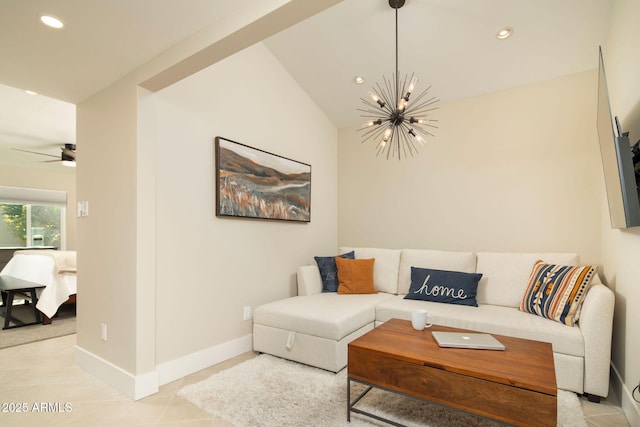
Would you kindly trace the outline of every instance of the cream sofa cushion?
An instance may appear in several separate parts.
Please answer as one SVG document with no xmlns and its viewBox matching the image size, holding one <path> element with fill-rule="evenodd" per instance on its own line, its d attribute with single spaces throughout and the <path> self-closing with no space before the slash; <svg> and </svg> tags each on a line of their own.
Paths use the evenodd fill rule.
<svg viewBox="0 0 640 427">
<path fill-rule="evenodd" d="M 317 265 L 306 265 L 298 268 L 297 275 L 297 284 L 298 296 L 304 296 L 316 294 L 322 292 L 322 279 Z"/>
<path fill-rule="evenodd" d="M 574 253 L 511 253 L 477 252 L 477 267 L 476 272 L 484 274 L 478 285 L 477 304 L 490 304 L 511 307 L 518 307 L 523 297 L 527 287 L 529 277 L 535 262 L 541 260 L 547 263 L 553 263 L 567 265 L 578 265 L 579 261 L 578 255 Z"/>
<path fill-rule="evenodd" d="M 410 289 L 411 279 L 411 267 L 415 267 L 444 270 L 472 273 L 476 273 L 476 255 L 472 252 L 461 252 L 434 250 L 403 249 L 401 254 L 398 284 L 398 294 L 406 295 Z"/>
<path fill-rule="evenodd" d="M 567 326 L 555 321 L 528 313 L 522 312 L 515 308 L 499 306 L 483 305 L 476 307 L 448 304 L 426 301 L 406 300 L 399 296 L 395 296 L 380 303 L 376 308 L 376 322 L 383 322 L 392 318 L 411 319 L 411 312 L 415 309 L 421 308 L 427 310 L 434 324 L 477 331 L 510 336 L 552 343 L 554 352 L 580 357 L 584 356 L 585 343 L 580 328 Z"/>
<path fill-rule="evenodd" d="M 393 296 L 385 293 L 375 294 L 341 295 L 332 292 L 330 293 L 322 293 L 306 296 L 298 296 L 272 302 L 257 307 L 254 312 L 254 323 L 281 329 L 334 340 L 339 340 L 368 324 L 375 321 L 375 305 Z"/>
<path fill-rule="evenodd" d="M 391 249 L 369 248 L 340 247 L 340 253 L 355 251 L 355 259 L 370 258 L 375 258 L 374 267 L 374 286 L 377 291 L 393 294 L 397 294 L 398 272 L 400 261 L 401 250 Z"/>
</svg>

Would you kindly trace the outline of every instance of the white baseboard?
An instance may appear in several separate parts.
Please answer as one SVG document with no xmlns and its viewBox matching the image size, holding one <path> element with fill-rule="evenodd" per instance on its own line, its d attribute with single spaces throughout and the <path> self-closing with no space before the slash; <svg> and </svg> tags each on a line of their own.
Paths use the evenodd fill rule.
<svg viewBox="0 0 640 427">
<path fill-rule="evenodd" d="M 640 405 L 633 399 L 632 392 L 634 390 L 629 390 L 626 386 L 620 374 L 613 363 L 611 365 L 613 373 L 612 378 L 612 390 L 621 390 L 620 396 L 617 396 L 620 401 L 622 409 L 628 421 L 631 426 L 640 426 Z"/>
<path fill-rule="evenodd" d="M 159 384 L 163 385 L 211 366 L 252 350 L 253 346 L 252 335 L 250 334 L 188 355 L 157 365 L 155 370 L 158 372 Z"/>
<path fill-rule="evenodd" d="M 208 348 L 156 366 L 156 370 L 136 376 L 78 346 L 74 348 L 75 361 L 77 365 L 132 399 L 137 400 L 151 395 L 158 392 L 160 386 L 252 350 L 253 346 L 252 334 Z"/>
<path fill-rule="evenodd" d="M 157 371 L 153 371 L 140 375 L 136 376 L 76 345 L 74 351 L 75 362 L 78 366 L 92 374 L 102 381 L 108 384 L 124 394 L 131 399 L 136 400 L 143 398 L 158 392 L 159 387 Z"/>
</svg>

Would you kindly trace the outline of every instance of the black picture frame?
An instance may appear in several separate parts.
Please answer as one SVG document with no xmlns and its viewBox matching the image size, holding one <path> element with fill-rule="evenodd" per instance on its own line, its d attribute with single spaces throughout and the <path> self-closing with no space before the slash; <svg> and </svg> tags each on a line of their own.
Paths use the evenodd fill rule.
<svg viewBox="0 0 640 427">
<path fill-rule="evenodd" d="M 303 222 L 311 222 L 311 165 L 261 150 L 217 135 L 215 139 L 215 165 L 216 217 L 243 218 Z"/>
</svg>

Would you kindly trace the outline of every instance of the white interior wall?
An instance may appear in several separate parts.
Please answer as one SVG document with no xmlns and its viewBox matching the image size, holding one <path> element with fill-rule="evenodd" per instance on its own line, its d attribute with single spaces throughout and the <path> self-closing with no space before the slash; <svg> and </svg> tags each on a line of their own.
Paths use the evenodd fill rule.
<svg viewBox="0 0 640 427">
<path fill-rule="evenodd" d="M 622 402 L 623 407 L 631 425 L 640 425 L 640 404 L 634 401 L 631 394 L 633 389 L 640 383 L 640 366 L 637 362 L 640 351 L 640 312 L 636 309 L 640 304 L 640 226 L 623 230 L 611 229 L 605 195 L 602 199 L 602 247 L 604 271 L 608 284 L 615 291 L 616 299 L 614 322 L 612 363 L 614 368 L 614 390 Z M 603 48 L 603 52 L 612 113 L 620 117 L 623 129 L 630 132 L 630 140 L 635 143 L 640 137 L 640 72 L 640 58 L 637 54 L 638 42 L 640 38 L 640 3 L 636 0 L 617 0 L 614 6 L 607 41 Z M 637 127 L 629 127 L 633 122 Z"/>
<path fill-rule="evenodd" d="M 435 139 L 429 139 L 418 155 L 401 160 L 376 157 L 375 142 L 361 143 L 360 134 L 353 129 L 342 129 L 339 135 L 339 245 L 484 251 L 577 251 L 584 262 L 600 262 L 600 240 L 597 232 L 600 222 L 601 170 L 597 137 L 595 130 L 596 72 L 590 71 L 442 105 L 434 115 L 439 121 Z"/>
<path fill-rule="evenodd" d="M 295 295 L 295 273 L 298 266 L 313 262 L 313 255 L 334 253 L 337 247 L 337 208 L 336 204 L 337 156 L 337 132 L 335 127 L 293 80 L 271 53 L 261 44 L 256 44 L 154 95 L 157 120 L 157 275 L 157 363 L 165 363 L 252 333 L 252 321 L 243 319 L 243 308 Z M 312 165 L 311 223 L 220 218 L 215 217 L 214 137 L 219 136 Z"/>
</svg>

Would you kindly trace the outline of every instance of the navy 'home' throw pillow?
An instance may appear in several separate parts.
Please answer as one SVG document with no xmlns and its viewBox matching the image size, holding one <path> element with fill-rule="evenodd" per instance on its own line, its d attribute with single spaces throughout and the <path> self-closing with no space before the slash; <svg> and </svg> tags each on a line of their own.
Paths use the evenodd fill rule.
<svg viewBox="0 0 640 427">
<path fill-rule="evenodd" d="M 337 292 L 338 288 L 338 283 L 337 268 L 334 256 L 326 257 L 315 256 L 314 258 L 318 266 L 322 281 L 322 292 Z M 351 259 L 355 259 L 355 253 L 353 251 L 338 255 L 342 258 Z"/>
<path fill-rule="evenodd" d="M 404 299 L 422 300 L 453 304 L 473 306 L 478 306 L 476 298 L 478 283 L 483 274 L 430 269 L 411 267 L 411 283 L 409 291 Z"/>
</svg>

